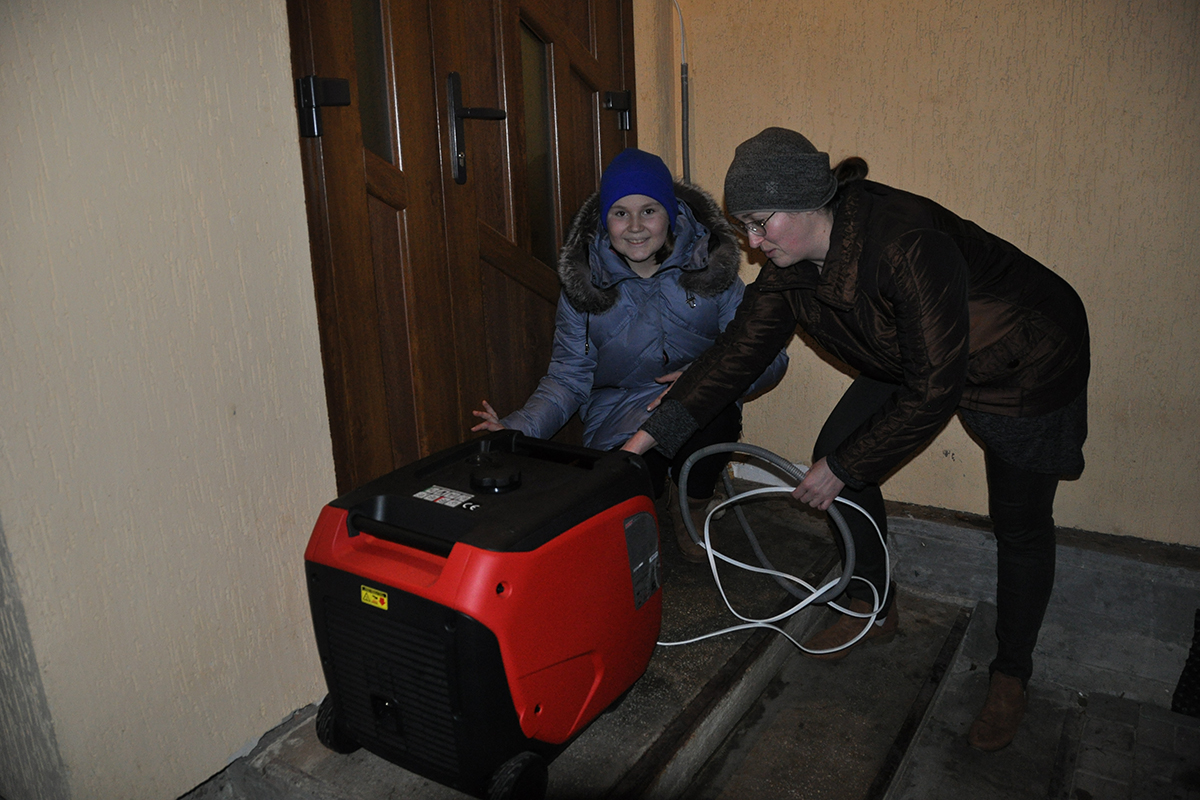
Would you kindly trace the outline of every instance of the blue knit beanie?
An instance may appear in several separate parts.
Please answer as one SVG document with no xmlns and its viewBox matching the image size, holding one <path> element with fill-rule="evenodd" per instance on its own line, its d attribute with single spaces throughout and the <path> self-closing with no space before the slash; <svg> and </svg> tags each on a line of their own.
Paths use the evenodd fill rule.
<svg viewBox="0 0 1200 800">
<path fill-rule="evenodd" d="M 673 179 L 669 170 L 660 157 L 634 148 L 627 148 L 614 158 L 602 175 L 600 189 L 600 225 L 605 225 L 609 208 L 622 197 L 636 194 L 645 195 L 661 203 L 667 211 L 672 232 L 678 211 L 678 202 L 675 195 Z"/>
</svg>

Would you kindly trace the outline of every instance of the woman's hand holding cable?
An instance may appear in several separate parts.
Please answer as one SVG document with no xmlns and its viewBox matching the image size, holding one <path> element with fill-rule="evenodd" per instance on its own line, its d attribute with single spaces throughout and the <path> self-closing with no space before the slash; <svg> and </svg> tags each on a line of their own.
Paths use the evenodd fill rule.
<svg viewBox="0 0 1200 800">
<path fill-rule="evenodd" d="M 826 463 L 826 459 L 822 458 L 811 467 L 801 482 L 792 493 L 793 497 L 819 510 L 826 511 L 844 487 L 845 483 L 835 475 Z"/>
<path fill-rule="evenodd" d="M 471 428 L 474 433 L 482 430 L 493 431 L 505 430 L 505 426 L 501 425 L 497 414 L 493 408 L 486 400 L 482 401 L 483 411 L 476 410 L 471 413 L 475 416 L 485 420 Z"/>
</svg>

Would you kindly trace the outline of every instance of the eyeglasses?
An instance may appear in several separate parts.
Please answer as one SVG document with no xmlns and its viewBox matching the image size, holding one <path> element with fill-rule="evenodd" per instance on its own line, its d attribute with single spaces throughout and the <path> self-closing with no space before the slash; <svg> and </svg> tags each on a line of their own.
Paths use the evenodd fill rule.
<svg viewBox="0 0 1200 800">
<path fill-rule="evenodd" d="M 776 211 L 761 220 L 755 220 L 747 221 L 735 220 L 736 224 L 740 228 L 742 232 L 748 236 L 752 235 L 762 237 L 766 237 L 766 226 L 769 220 L 778 212 Z"/>
</svg>

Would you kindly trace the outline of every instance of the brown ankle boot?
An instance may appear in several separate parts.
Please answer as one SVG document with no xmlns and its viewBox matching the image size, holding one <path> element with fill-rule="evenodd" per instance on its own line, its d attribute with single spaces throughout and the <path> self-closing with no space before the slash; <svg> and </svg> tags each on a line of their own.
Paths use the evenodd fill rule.
<svg viewBox="0 0 1200 800">
<path fill-rule="evenodd" d="M 877 619 L 875 624 L 871 624 L 871 629 L 853 646 L 846 648 L 842 646 L 852 640 L 869 623 L 869 619 L 842 614 L 834 624 L 814 636 L 804 643 L 804 655 L 814 659 L 827 660 L 838 660 L 845 657 L 852 649 L 869 641 L 886 642 L 893 638 L 898 627 L 898 605 L 894 600 L 887 616 L 882 621 Z M 850 599 L 849 610 L 859 613 L 870 613 L 872 605 L 864 600 Z"/>
<path fill-rule="evenodd" d="M 997 672 L 992 672 L 989 690 L 985 704 L 972 724 L 968 733 L 968 741 L 971 746 L 986 752 L 997 751 L 1007 746 L 1014 738 L 1025 713 L 1027 704 L 1026 692 L 1020 679 Z"/>
</svg>

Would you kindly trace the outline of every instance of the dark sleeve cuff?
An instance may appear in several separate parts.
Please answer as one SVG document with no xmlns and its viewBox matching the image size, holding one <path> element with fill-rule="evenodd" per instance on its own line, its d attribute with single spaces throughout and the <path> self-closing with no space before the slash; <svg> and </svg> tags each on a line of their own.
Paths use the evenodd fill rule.
<svg viewBox="0 0 1200 800">
<path fill-rule="evenodd" d="M 866 482 L 858 480 L 849 475 L 833 453 L 829 453 L 825 457 L 827 465 L 834 474 L 837 477 L 849 488 L 855 491 L 859 491 L 863 489 L 867 486 Z"/>
<path fill-rule="evenodd" d="M 640 428 L 656 439 L 656 449 L 669 458 L 673 458 L 683 446 L 699 428 L 698 424 L 683 404 L 678 401 L 666 399 L 654 413 Z"/>
</svg>

